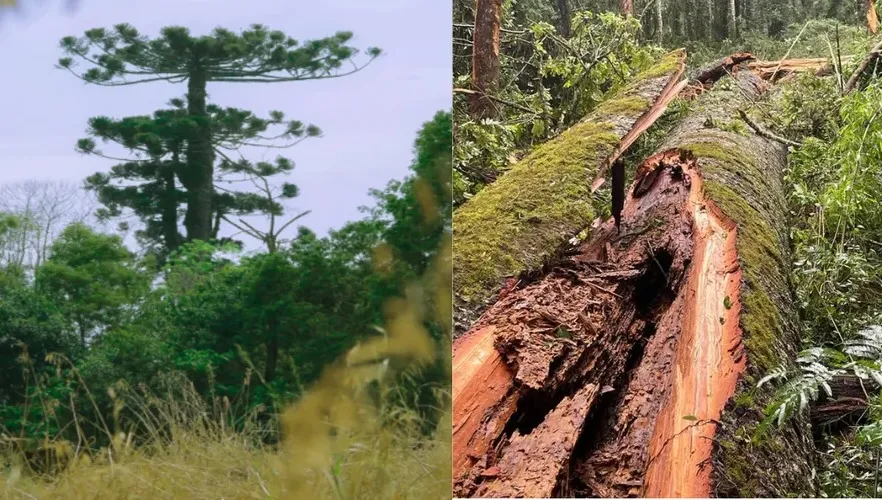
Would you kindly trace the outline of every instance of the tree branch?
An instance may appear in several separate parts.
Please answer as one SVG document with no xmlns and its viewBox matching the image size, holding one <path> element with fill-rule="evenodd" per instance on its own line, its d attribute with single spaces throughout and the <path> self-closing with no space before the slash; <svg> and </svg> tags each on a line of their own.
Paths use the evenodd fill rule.
<svg viewBox="0 0 882 500">
<path fill-rule="evenodd" d="M 741 117 L 759 136 L 782 143 L 783 144 L 794 147 L 798 147 L 803 146 L 801 142 L 793 141 L 777 135 L 765 129 L 751 119 L 744 110 L 740 109 L 737 111 Z"/>
<path fill-rule="evenodd" d="M 538 115 L 542 115 L 531 109 L 517 103 L 499 98 L 489 94 L 483 94 L 483 96 L 493 101 L 510 106 L 530 114 Z M 452 92 L 470 95 L 481 95 L 482 93 L 478 91 L 461 88 L 454 88 Z"/>
</svg>

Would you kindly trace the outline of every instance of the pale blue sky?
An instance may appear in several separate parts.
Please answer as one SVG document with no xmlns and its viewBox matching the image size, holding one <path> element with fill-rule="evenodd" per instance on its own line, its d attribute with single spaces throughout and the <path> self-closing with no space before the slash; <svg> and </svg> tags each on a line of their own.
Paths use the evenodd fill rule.
<svg viewBox="0 0 882 500">
<path fill-rule="evenodd" d="M 292 202 L 292 209 L 314 211 L 302 223 L 320 233 L 360 217 L 356 207 L 370 202 L 367 192 L 370 187 L 383 187 L 389 179 L 404 177 L 412 157 L 412 142 L 419 127 L 437 111 L 451 107 L 451 2 L 446 0 L 152 0 L 148 1 L 80 0 L 76 10 L 69 11 L 64 0 L 18 1 L 25 5 L 21 14 L 4 14 L 0 20 L 0 59 L 3 65 L 3 117 L 0 126 L 0 183 L 33 179 L 67 179 L 78 182 L 95 171 L 109 169 L 113 162 L 73 152 L 74 143 L 84 135 L 87 119 L 98 114 L 115 117 L 149 113 L 164 106 L 170 98 L 184 95 L 186 84 L 153 83 L 113 88 L 88 85 L 54 66 L 61 54 L 57 41 L 66 34 L 80 36 L 87 29 L 127 22 L 151 37 L 165 25 L 185 25 L 195 34 L 206 33 L 218 25 L 236 31 L 258 22 L 302 40 L 324 37 L 344 29 L 355 32 L 355 47 L 380 46 L 386 54 L 357 75 L 335 80 L 270 84 L 209 83 L 209 99 L 216 104 L 246 108 L 262 115 L 274 108 L 285 112 L 288 117 L 321 126 L 325 137 L 305 142 L 285 152 L 297 165 L 289 180 L 301 187 L 301 196 Z M 272 159 L 278 151 L 267 151 L 265 159 Z"/>
</svg>

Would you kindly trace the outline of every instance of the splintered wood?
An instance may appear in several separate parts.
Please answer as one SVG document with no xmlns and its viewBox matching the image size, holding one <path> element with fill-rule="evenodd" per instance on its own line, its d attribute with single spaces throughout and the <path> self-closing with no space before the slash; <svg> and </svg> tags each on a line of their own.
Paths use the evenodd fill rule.
<svg viewBox="0 0 882 500">
<path fill-rule="evenodd" d="M 737 73 L 741 68 L 745 67 L 763 80 L 775 82 L 798 73 L 810 72 L 821 77 L 832 73 L 833 69 L 828 59 L 824 58 L 792 59 L 786 59 L 770 61 L 757 60 L 752 54 L 745 52 L 738 52 L 712 62 L 694 72 L 689 78 L 693 89 L 687 95 L 694 94 L 711 87 L 719 80 L 728 75 Z M 849 57 L 842 58 L 847 61 Z"/>
<path fill-rule="evenodd" d="M 609 221 L 595 231 L 592 238 L 534 282 L 523 284 L 496 302 L 454 346 L 454 463 L 455 495 L 462 497 L 562 497 L 709 496 L 709 469 L 715 425 L 745 365 L 739 323 L 741 277 L 735 250 L 736 227 L 703 196 L 700 166 L 689 153 L 673 150 L 652 157 L 643 164 L 624 207 L 620 234 Z"/>
</svg>

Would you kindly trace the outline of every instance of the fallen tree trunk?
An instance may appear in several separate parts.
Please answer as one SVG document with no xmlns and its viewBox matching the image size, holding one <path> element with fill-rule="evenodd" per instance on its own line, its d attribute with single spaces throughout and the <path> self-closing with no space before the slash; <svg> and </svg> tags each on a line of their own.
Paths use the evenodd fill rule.
<svg viewBox="0 0 882 500">
<path fill-rule="evenodd" d="M 825 396 L 810 407 L 810 416 L 813 429 L 829 428 L 827 430 L 843 429 L 850 430 L 851 426 L 868 422 L 870 405 L 868 396 L 879 394 L 881 387 L 871 379 L 861 379 L 854 375 L 835 376 L 830 384 L 831 396 Z"/>
<path fill-rule="evenodd" d="M 663 112 L 682 87 L 685 52 L 677 51 L 666 56 L 653 68 L 645 72 L 617 97 L 600 105 L 591 115 L 556 138 L 536 148 L 532 153 L 454 212 L 453 219 L 455 261 L 453 278 L 455 334 L 459 334 L 467 329 L 504 286 L 506 280 L 514 278 L 523 272 L 540 268 L 567 240 L 589 225 L 595 216 L 590 200 L 591 181 L 637 139 Z"/>
<path fill-rule="evenodd" d="M 754 61 L 755 57 L 751 54 L 746 52 L 739 52 L 712 62 L 696 71 L 691 75 L 690 80 L 696 83 L 703 85 L 712 86 L 714 83 L 730 73 L 741 64 L 748 61 Z"/>
<path fill-rule="evenodd" d="M 828 59 L 824 58 L 812 58 L 810 59 L 789 59 L 777 61 L 755 61 L 748 64 L 748 68 L 755 73 L 762 79 L 774 82 L 778 81 L 785 77 L 798 73 L 808 72 L 820 76 L 824 76 L 832 74 L 833 69 Z"/>
<path fill-rule="evenodd" d="M 799 339 L 789 279 L 788 245 L 782 175 L 787 156 L 785 146 L 729 124 L 762 93 L 763 81 L 745 70 L 698 97 L 695 113 L 678 125 L 659 152 L 642 164 L 623 208 L 621 234 L 608 221 L 570 256 L 551 268 L 545 276 L 506 294 L 454 346 L 454 398 L 454 494 L 465 497 L 670 497 L 811 495 L 814 491 L 811 472 L 812 442 L 806 419 L 796 419 L 772 438 L 752 439 L 771 394 L 755 388 L 757 380 L 770 369 L 795 355 Z"/>
<path fill-rule="evenodd" d="M 872 68 L 874 68 L 882 52 L 882 40 L 875 45 L 857 67 L 850 77 L 843 90 L 843 94 L 848 94 L 858 89 L 860 82 Z"/>
</svg>

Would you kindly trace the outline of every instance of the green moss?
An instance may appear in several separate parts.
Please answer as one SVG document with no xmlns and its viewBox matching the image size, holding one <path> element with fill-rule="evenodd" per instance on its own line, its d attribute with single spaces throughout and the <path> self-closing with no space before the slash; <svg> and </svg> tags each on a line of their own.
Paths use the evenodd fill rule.
<svg viewBox="0 0 882 500">
<path fill-rule="evenodd" d="M 753 392 L 753 390 L 744 390 L 738 394 L 733 398 L 733 402 L 736 407 L 747 408 L 755 408 L 756 404 Z"/>
<path fill-rule="evenodd" d="M 712 139 L 713 142 L 695 142 L 684 148 L 692 151 L 698 158 L 710 158 L 722 162 L 727 169 L 730 169 L 734 166 L 745 168 L 755 168 L 755 164 L 746 155 L 739 155 L 734 152 L 739 150 L 737 145 L 710 133 L 708 139 Z M 713 170 L 715 165 L 710 165 L 702 163 L 703 171 L 707 172 L 708 169 Z"/>
<path fill-rule="evenodd" d="M 756 464 L 745 458 L 750 455 L 736 453 L 744 447 L 744 443 L 738 443 L 733 440 L 727 439 L 718 441 L 718 444 L 729 453 L 724 454 L 727 458 L 721 471 L 726 479 L 737 487 L 740 497 L 747 498 L 754 496 L 753 492 L 757 489 L 758 483 L 755 477 Z"/>
<path fill-rule="evenodd" d="M 590 183 L 602 161 L 611 153 L 619 140 L 611 124 L 584 122 L 571 128 L 556 138 L 540 146 L 489 187 L 484 189 L 454 213 L 455 288 L 465 301 L 485 301 L 503 278 L 540 265 L 562 241 L 562 235 L 573 234 L 589 225 L 594 215 L 590 202 Z"/>
<path fill-rule="evenodd" d="M 777 244 L 775 233 L 761 214 L 751 207 L 744 198 L 728 187 L 714 181 L 706 181 L 704 185 L 705 193 L 724 213 L 739 225 L 736 247 L 742 264 L 746 285 L 742 297 L 743 311 L 741 320 L 744 333 L 744 341 L 754 366 L 764 372 L 778 365 L 778 356 L 774 343 L 784 335 L 783 319 L 778 308 L 770 298 L 767 284 L 769 278 L 780 274 L 784 263 Z"/>
<path fill-rule="evenodd" d="M 686 54 L 685 49 L 679 49 L 668 53 L 655 65 L 638 74 L 635 80 L 643 80 L 662 77 L 663 76 L 668 75 L 675 71 L 680 64 L 685 60 Z"/>
<path fill-rule="evenodd" d="M 768 295 L 758 290 L 752 289 L 744 294 L 743 301 L 745 309 L 742 319 L 742 327 L 745 333 L 744 342 L 749 351 L 753 364 L 762 371 L 769 371 L 779 364 L 780 359 L 775 346 L 776 341 L 784 335 L 780 312 L 771 300 Z"/>
<path fill-rule="evenodd" d="M 604 102 L 597 107 L 594 112 L 595 115 L 603 115 L 616 114 L 630 116 L 638 116 L 642 114 L 650 107 L 651 103 L 648 99 L 638 96 L 625 96 L 623 97 L 615 98 Z"/>
</svg>

